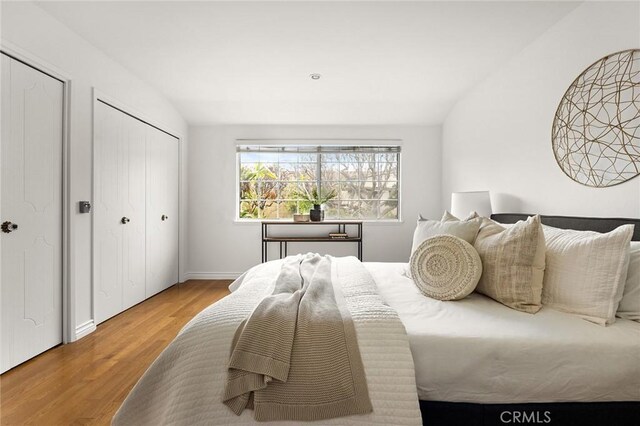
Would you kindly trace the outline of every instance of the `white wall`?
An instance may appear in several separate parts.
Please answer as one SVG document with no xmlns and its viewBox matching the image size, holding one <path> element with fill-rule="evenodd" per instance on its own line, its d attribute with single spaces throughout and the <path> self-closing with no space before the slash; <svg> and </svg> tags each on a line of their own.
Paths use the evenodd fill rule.
<svg viewBox="0 0 640 426">
<path fill-rule="evenodd" d="M 239 223 L 235 221 L 236 207 L 236 139 L 251 138 L 287 139 L 292 138 L 340 139 L 375 138 L 402 139 L 401 170 L 401 207 L 402 223 L 385 224 L 365 223 L 364 228 L 364 260 L 369 261 L 408 261 L 415 221 L 418 213 L 431 217 L 441 216 L 441 131 L 440 127 L 368 126 L 211 126 L 189 128 L 189 188 L 189 221 L 188 278 L 225 278 L 234 277 L 261 260 L 261 229 L 259 223 Z M 308 250 L 329 252 L 336 255 L 356 254 L 355 245 L 344 243 L 319 243 L 315 245 L 290 245 L 289 253 Z M 276 255 L 277 245 L 271 244 L 271 253 Z"/>
<path fill-rule="evenodd" d="M 70 297 L 76 311 L 71 323 L 77 327 L 92 320 L 91 247 L 91 215 L 77 213 L 78 200 L 92 200 L 92 129 L 93 87 L 142 113 L 147 118 L 185 137 L 187 133 L 186 123 L 173 107 L 154 89 L 110 59 L 31 2 L 2 2 L 1 34 L 3 47 L 23 53 L 70 77 L 72 82 L 70 125 L 70 192 L 71 226 L 71 287 L 75 291 Z"/>
<path fill-rule="evenodd" d="M 640 216 L 640 178 L 609 188 L 596 189 L 583 186 L 566 177 L 555 161 L 551 146 L 551 131 L 554 114 L 561 98 L 573 80 L 590 64 L 609 53 L 621 50 L 640 47 L 640 2 L 604 3 L 586 2 L 578 7 L 515 57 L 511 61 L 456 104 L 443 125 L 443 206 L 448 206 L 451 191 L 491 190 L 495 212 L 521 212 L 568 215 L 634 217 Z"/>
</svg>

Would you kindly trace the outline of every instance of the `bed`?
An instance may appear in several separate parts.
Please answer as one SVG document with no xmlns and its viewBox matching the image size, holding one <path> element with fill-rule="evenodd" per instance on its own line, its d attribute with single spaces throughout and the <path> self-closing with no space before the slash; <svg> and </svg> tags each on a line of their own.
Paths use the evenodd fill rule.
<svg viewBox="0 0 640 426">
<path fill-rule="evenodd" d="M 567 386 L 576 389 L 573 385 L 574 376 L 563 383 L 560 367 L 553 368 L 546 365 L 547 378 L 558 378 L 555 385 L 542 383 L 547 389 L 556 393 L 550 397 L 534 396 L 535 392 L 524 385 L 518 386 L 517 378 L 512 378 L 516 397 L 509 394 L 507 398 L 496 398 L 495 388 L 485 389 L 477 399 L 463 397 L 426 395 L 419 384 L 427 378 L 418 373 L 416 378 L 424 424 L 450 426 L 478 426 L 501 425 L 512 423 L 525 423 L 517 414 L 536 415 L 535 421 L 529 423 L 593 426 L 605 425 L 636 426 L 640 418 L 640 373 L 637 368 L 640 363 L 640 323 L 618 318 L 614 325 L 596 330 L 594 325 L 558 312 L 545 313 L 544 309 L 532 317 L 531 323 L 525 329 L 534 328 L 543 323 L 563 322 L 563 334 L 574 328 L 578 334 L 588 329 L 588 336 L 598 339 L 598 346 L 590 344 L 585 350 L 599 357 L 591 361 L 596 364 L 606 364 L 607 360 L 616 362 L 621 354 L 613 354 L 614 350 L 626 345 L 623 365 L 614 364 L 604 368 L 612 374 L 604 379 L 612 387 L 604 389 L 600 382 L 602 372 L 596 371 L 594 380 L 581 380 L 585 385 L 585 389 L 577 389 L 577 395 L 570 392 L 558 395 L 561 388 Z M 556 228 L 608 232 L 624 224 L 635 224 L 632 241 L 640 241 L 640 220 L 628 218 L 603 218 L 542 215 L 542 223 Z M 497 222 L 509 224 L 525 219 L 532 214 L 504 213 L 490 216 Z M 573 356 L 589 362 L 583 355 L 583 350 L 577 348 L 573 351 L 565 351 L 562 363 L 569 366 L 573 376 L 581 374 L 573 369 Z M 615 343 L 609 352 L 605 349 L 609 330 L 629 341 Z M 417 372 L 429 367 L 423 359 L 414 355 Z M 409 311 L 400 315 L 407 322 L 417 318 Z M 392 304 L 402 304 L 401 300 L 385 291 Z M 415 340 L 419 338 L 407 328 L 412 345 L 416 345 Z M 504 308 L 494 302 L 488 310 L 496 311 Z M 527 378 L 519 377 L 524 382 L 536 378 L 529 372 Z M 592 366 L 584 375 L 593 374 L 597 368 Z M 470 343 L 465 350 L 476 350 L 475 346 Z M 545 412 L 551 415 L 550 422 L 545 421 Z M 480 295 L 472 294 L 475 299 L 487 299 Z M 571 340 L 585 340 L 571 334 Z M 494 330 L 493 339 L 501 334 L 498 330 Z M 597 394 L 591 389 L 600 389 L 603 393 Z M 519 327 L 509 327 L 511 334 Z M 625 391 L 618 389 L 619 384 L 623 384 Z M 554 327 L 548 335 L 557 333 Z M 557 362 L 553 360 L 550 365 L 557 366 Z M 544 313 L 540 320 L 534 318 Z M 369 269 L 376 269 L 375 263 Z M 485 305 L 488 299 L 478 305 Z M 406 309 L 398 305 L 400 311 Z M 505 357 L 504 353 L 496 356 Z"/>
<path fill-rule="evenodd" d="M 246 410 L 238 416 L 222 403 L 228 373 L 229 357 L 235 332 L 261 301 L 274 292 L 275 282 L 285 259 L 259 265 L 249 270 L 231 286 L 233 293 L 203 310 L 187 324 L 147 370 L 121 406 L 113 420 L 113 425 L 255 425 L 254 410 Z M 342 286 L 341 293 L 353 319 L 370 399 L 373 409 L 371 413 L 323 420 L 315 424 L 332 425 L 420 425 L 422 421 L 416 389 L 414 366 L 407 336 L 396 312 L 381 300 L 371 276 L 355 257 L 332 259 L 333 284 Z M 269 424 L 298 424 L 302 422 L 284 422 L 270 421 Z"/>
<path fill-rule="evenodd" d="M 635 425 L 640 417 L 640 323 L 619 318 L 612 326 L 601 327 L 571 315 L 544 308 L 534 315 L 515 311 L 476 293 L 460 301 L 442 302 L 423 297 L 407 276 L 405 263 L 363 263 L 377 287 L 379 297 L 371 300 L 369 305 L 354 305 L 355 315 L 363 318 L 356 327 L 374 414 L 338 418 L 321 424 L 378 424 L 483 425 L 515 423 L 523 417 L 541 423 L 564 424 L 596 425 L 600 424 Z M 272 261 L 253 268 L 231 286 L 232 295 L 209 307 L 190 322 L 154 363 L 133 390 L 114 419 L 114 424 L 249 424 L 254 422 L 247 411 L 238 417 L 221 405 L 218 387 L 225 374 L 230 341 L 239 323 L 271 289 L 259 282 L 268 282 L 280 268 L 281 261 Z M 542 222 L 558 227 L 606 232 L 624 223 L 637 224 L 633 240 L 640 240 L 640 220 L 543 217 Z M 527 215 L 493 215 L 501 223 L 513 223 Z M 369 309 L 378 313 L 369 317 Z"/>
<path fill-rule="evenodd" d="M 612 326 L 604 327 L 586 321 L 576 316 L 545 308 L 533 315 L 511 309 L 475 292 L 461 301 L 444 302 L 424 297 L 405 273 L 406 263 L 367 263 L 366 266 L 376 281 L 382 298 L 397 311 L 407 331 L 415 363 L 417 392 L 420 400 L 478 403 L 586 402 L 607 401 L 640 401 L 640 323 L 619 318 Z"/>
</svg>

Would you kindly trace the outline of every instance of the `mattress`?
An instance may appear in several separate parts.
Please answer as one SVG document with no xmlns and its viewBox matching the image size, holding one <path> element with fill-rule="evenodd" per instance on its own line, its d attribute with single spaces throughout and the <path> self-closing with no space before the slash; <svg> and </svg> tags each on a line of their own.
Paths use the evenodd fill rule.
<svg viewBox="0 0 640 426">
<path fill-rule="evenodd" d="M 510 309 L 482 295 L 474 293 L 460 301 L 441 302 L 423 296 L 405 274 L 407 263 L 364 263 L 378 284 L 380 294 L 389 305 L 396 310 L 407 331 L 415 366 L 418 395 L 421 400 L 481 403 L 640 401 L 640 323 L 622 319 L 607 327 L 596 325 L 572 315 L 545 308 L 533 315 Z"/>
</svg>

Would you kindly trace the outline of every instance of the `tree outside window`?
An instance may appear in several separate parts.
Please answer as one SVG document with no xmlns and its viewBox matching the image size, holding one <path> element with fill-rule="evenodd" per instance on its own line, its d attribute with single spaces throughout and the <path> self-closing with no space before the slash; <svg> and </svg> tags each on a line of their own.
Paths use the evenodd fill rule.
<svg viewBox="0 0 640 426">
<path fill-rule="evenodd" d="M 308 213 L 313 204 L 302 198 L 300 194 L 311 193 L 314 189 L 323 194 L 335 192 L 336 196 L 325 204 L 325 218 L 332 219 L 399 220 L 399 147 L 368 147 L 358 146 L 320 147 L 262 146 L 254 150 L 247 146 L 238 146 L 239 180 L 239 219 L 290 219 L 296 213 Z"/>
</svg>

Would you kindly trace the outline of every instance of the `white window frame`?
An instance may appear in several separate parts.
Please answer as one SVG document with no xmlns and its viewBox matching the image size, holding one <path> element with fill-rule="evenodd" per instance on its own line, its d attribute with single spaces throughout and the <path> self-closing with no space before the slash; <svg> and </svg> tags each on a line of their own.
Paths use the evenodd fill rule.
<svg viewBox="0 0 640 426">
<path fill-rule="evenodd" d="M 236 161 L 234 197 L 235 205 L 235 214 L 233 219 L 234 223 L 244 224 L 259 223 L 266 220 L 287 222 L 292 220 L 287 218 L 277 219 L 253 218 L 240 218 L 240 192 L 241 148 L 250 146 L 258 152 L 264 148 L 264 152 L 276 152 L 271 150 L 275 148 L 296 149 L 294 148 L 321 149 L 315 152 L 323 153 L 322 149 L 328 146 L 334 147 L 364 148 L 363 152 L 367 152 L 366 149 L 377 149 L 392 148 L 397 150 L 398 157 L 397 164 L 397 175 L 398 211 L 397 218 L 389 219 L 335 219 L 343 221 L 354 221 L 375 224 L 399 224 L 403 223 L 401 202 L 402 198 L 402 139 L 352 139 L 346 140 L 324 139 L 317 140 L 313 139 L 287 139 L 283 140 L 263 139 L 236 139 Z M 319 182 L 320 176 L 318 171 L 316 178 Z"/>
</svg>

